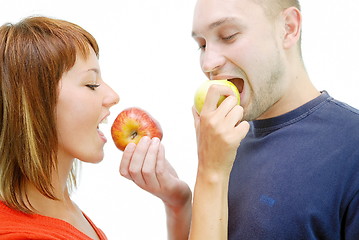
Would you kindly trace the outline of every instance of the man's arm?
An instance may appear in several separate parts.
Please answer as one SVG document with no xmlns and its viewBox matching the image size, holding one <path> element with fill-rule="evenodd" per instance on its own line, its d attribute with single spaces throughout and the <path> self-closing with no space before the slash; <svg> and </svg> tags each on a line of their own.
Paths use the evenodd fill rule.
<svg viewBox="0 0 359 240">
<path fill-rule="evenodd" d="M 196 183 L 194 193 L 192 220 L 190 239 L 199 240 L 210 240 L 227 239 L 228 211 L 228 186 L 230 173 L 236 156 L 237 150 L 242 140 L 249 130 L 249 126 L 248 122 L 242 121 L 243 113 L 243 109 L 237 103 L 237 98 L 233 96 L 233 92 L 227 87 L 216 85 L 212 85 L 209 90 L 200 116 L 193 107 L 197 139 L 198 155 L 198 169 Z M 224 95 L 229 96 L 221 104 L 217 109 L 217 104 L 219 97 Z"/>
</svg>

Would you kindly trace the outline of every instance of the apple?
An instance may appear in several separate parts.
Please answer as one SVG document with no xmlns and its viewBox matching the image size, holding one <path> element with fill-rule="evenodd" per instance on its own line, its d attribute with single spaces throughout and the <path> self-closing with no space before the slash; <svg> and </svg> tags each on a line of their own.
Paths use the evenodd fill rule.
<svg viewBox="0 0 359 240">
<path fill-rule="evenodd" d="M 234 93 L 238 100 L 238 106 L 240 103 L 240 94 L 236 86 L 231 82 L 227 80 L 207 80 L 201 84 L 195 93 L 194 100 L 194 105 L 198 113 L 200 114 L 206 98 L 207 92 L 210 86 L 214 84 L 223 85 L 229 87 Z M 217 104 L 217 108 L 220 105 L 227 96 L 221 96 Z"/>
<path fill-rule="evenodd" d="M 114 121 L 111 128 L 111 134 L 114 142 L 117 148 L 123 151 L 128 144 L 132 142 L 137 144 L 143 136 L 147 136 L 151 138 L 157 137 L 162 140 L 163 134 L 160 124 L 147 112 L 139 108 L 135 107 L 131 107 L 120 112 Z"/>
</svg>

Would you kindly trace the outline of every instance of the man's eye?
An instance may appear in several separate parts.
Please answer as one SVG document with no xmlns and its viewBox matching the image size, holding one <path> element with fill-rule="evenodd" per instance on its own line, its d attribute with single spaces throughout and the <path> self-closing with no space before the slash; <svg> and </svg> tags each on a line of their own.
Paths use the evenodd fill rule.
<svg viewBox="0 0 359 240">
<path fill-rule="evenodd" d="M 238 33 L 235 33 L 226 37 L 221 38 L 226 41 L 232 40 Z"/>
<path fill-rule="evenodd" d="M 94 90 L 101 85 L 99 84 L 87 84 L 86 86 L 92 90 Z"/>
</svg>

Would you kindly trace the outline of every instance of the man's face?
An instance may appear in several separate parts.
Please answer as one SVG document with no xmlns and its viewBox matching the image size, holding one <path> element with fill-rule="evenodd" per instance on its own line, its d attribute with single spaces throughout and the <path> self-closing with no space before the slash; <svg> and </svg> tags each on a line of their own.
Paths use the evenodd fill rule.
<svg viewBox="0 0 359 240">
<path fill-rule="evenodd" d="M 198 44 L 201 52 L 200 59 L 200 63 L 202 70 L 209 79 L 228 79 L 236 85 L 241 94 L 241 104 L 245 111 L 244 120 L 251 120 L 257 119 L 273 105 L 277 102 L 284 93 L 286 87 L 283 77 L 285 70 L 283 63 L 285 59 L 283 50 L 281 44 L 281 35 L 276 23 L 276 19 L 270 19 L 264 11 L 263 7 L 250 0 L 198 0 L 194 13 L 193 26 L 193 37 Z"/>
</svg>

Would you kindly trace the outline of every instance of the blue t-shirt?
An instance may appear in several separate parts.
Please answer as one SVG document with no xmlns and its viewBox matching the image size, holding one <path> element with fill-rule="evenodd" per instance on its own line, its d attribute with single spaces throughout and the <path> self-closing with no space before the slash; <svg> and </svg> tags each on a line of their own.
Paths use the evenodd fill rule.
<svg viewBox="0 0 359 240">
<path fill-rule="evenodd" d="M 327 92 L 323 92 L 319 97 L 288 113 L 271 119 L 253 121 L 249 132 L 239 148 L 230 178 L 229 191 L 229 240 L 277 240 L 342 239 L 359 240 L 359 111 L 330 97 Z"/>
</svg>

